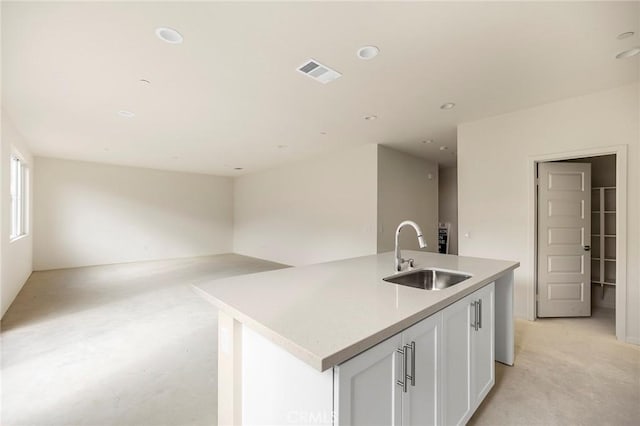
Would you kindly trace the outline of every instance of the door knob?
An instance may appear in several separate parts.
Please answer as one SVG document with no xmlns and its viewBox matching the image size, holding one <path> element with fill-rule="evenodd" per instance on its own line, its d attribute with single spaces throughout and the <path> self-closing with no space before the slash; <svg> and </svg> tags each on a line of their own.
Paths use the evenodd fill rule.
<svg viewBox="0 0 640 426">
<path fill-rule="evenodd" d="M 584 247 L 583 245 L 583 249 L 586 251 L 590 251 L 591 249 L 592 248 L 588 245 L 585 245 Z"/>
</svg>

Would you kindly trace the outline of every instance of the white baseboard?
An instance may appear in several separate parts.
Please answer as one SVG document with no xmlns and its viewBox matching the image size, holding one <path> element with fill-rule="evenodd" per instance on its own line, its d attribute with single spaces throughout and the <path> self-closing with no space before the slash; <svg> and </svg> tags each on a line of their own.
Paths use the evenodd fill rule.
<svg viewBox="0 0 640 426">
<path fill-rule="evenodd" d="M 626 338 L 626 342 L 631 344 L 638 345 L 640 346 L 640 338 L 635 337 L 631 336 L 627 336 Z"/>
</svg>

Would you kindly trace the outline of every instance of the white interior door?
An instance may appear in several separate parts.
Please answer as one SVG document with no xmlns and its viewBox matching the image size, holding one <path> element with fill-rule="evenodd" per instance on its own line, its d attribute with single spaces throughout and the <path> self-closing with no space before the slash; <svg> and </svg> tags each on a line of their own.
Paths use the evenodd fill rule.
<svg viewBox="0 0 640 426">
<path fill-rule="evenodd" d="M 591 218 L 591 165 L 580 163 L 540 163 L 538 167 L 539 182 L 538 187 L 538 294 L 537 317 L 571 317 L 591 315 L 591 291 L 590 286 L 591 264 L 590 248 Z"/>
</svg>

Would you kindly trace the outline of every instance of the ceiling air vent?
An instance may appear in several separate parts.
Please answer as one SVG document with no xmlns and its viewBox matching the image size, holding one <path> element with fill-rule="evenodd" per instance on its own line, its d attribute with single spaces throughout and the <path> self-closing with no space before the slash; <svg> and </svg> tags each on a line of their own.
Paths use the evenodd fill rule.
<svg viewBox="0 0 640 426">
<path fill-rule="evenodd" d="M 312 59 L 305 61 L 305 63 L 297 68 L 298 71 L 314 79 L 315 80 L 324 84 L 328 83 L 342 76 L 343 75 L 329 67 L 318 62 Z"/>
</svg>

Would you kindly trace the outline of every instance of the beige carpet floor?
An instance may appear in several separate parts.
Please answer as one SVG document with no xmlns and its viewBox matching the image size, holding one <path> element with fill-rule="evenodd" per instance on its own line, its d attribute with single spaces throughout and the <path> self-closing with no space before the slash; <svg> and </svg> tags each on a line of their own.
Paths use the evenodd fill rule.
<svg viewBox="0 0 640 426">
<path fill-rule="evenodd" d="M 189 284 L 200 281 L 279 268 L 283 266 L 237 255 L 223 255 L 199 258 L 70 269 L 34 273 L 2 321 L 1 341 L 0 424 L 4 426 L 215 425 L 217 413 L 216 342 L 217 314 L 215 309 L 192 291 Z M 497 366 L 495 387 L 469 423 L 478 425 L 640 425 L 640 347 L 617 342 L 614 337 L 613 311 L 599 310 L 590 319 L 547 319 L 534 322 L 517 321 L 515 367 Z"/>
<path fill-rule="evenodd" d="M 525 425 L 640 425 L 640 347 L 618 342 L 615 338 L 614 310 L 600 308 L 594 310 L 591 318 L 566 318 L 540 319 L 534 322 L 518 320 L 516 324 L 516 356 L 513 368 L 497 363 L 495 386 L 468 424 L 478 426 Z"/>
<path fill-rule="evenodd" d="M 190 283 L 281 268 L 283 265 L 237 255 L 220 255 L 195 258 L 68 269 L 33 273 L 2 321 L 1 424 L 5 426 L 55 426 L 216 425 L 217 419 L 217 310 L 192 290 Z"/>
</svg>

